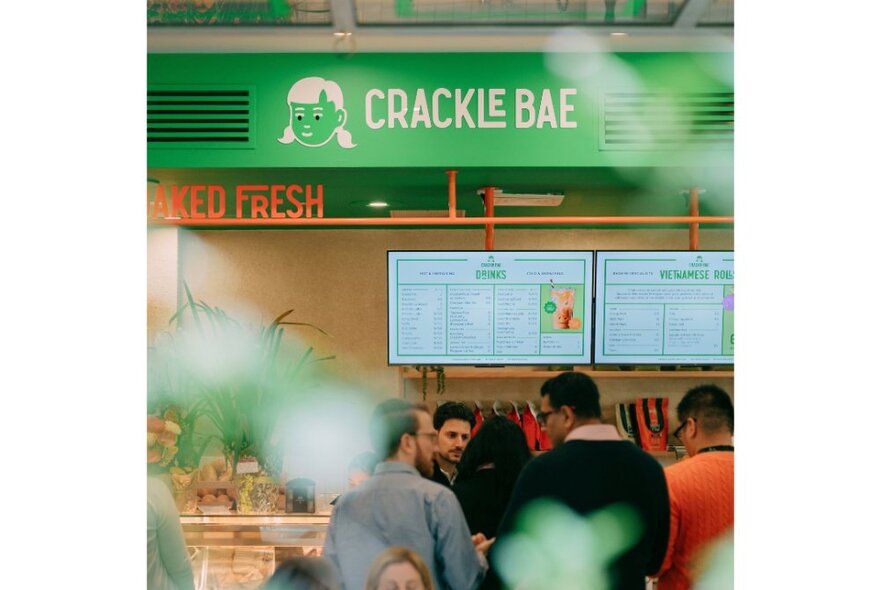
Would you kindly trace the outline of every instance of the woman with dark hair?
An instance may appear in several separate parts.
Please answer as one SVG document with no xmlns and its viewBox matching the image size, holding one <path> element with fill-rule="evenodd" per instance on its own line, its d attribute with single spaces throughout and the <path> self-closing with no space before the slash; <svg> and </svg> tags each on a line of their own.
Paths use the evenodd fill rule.
<svg viewBox="0 0 880 590">
<path fill-rule="evenodd" d="M 286 560 L 277 567 L 272 576 L 260 590 L 341 590 L 342 587 L 331 564 L 321 557 L 294 556 Z"/>
<path fill-rule="evenodd" d="M 504 416 L 493 416 L 486 420 L 465 449 L 458 470 L 458 475 L 453 490 L 461 505 L 472 534 L 483 533 L 488 540 L 494 537 L 509 500 L 515 482 L 521 470 L 531 456 L 524 434 L 518 426 Z"/>
</svg>

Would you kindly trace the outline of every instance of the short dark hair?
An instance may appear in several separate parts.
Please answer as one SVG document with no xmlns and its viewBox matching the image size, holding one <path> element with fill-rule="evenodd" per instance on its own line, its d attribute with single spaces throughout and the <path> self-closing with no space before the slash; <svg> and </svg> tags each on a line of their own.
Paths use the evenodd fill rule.
<svg viewBox="0 0 880 590">
<path fill-rule="evenodd" d="M 721 388 L 712 384 L 705 384 L 689 389 L 677 407 L 677 414 L 680 424 L 692 417 L 697 419 L 702 427 L 708 432 L 716 432 L 726 429 L 732 434 L 734 429 L 734 410 L 730 396 Z"/>
<path fill-rule="evenodd" d="M 447 420 L 454 419 L 467 421 L 472 430 L 476 423 L 476 419 L 473 412 L 466 407 L 463 403 L 457 402 L 446 402 L 439 405 L 433 416 L 433 425 L 435 430 L 439 431 Z"/>
<path fill-rule="evenodd" d="M 277 567 L 274 573 L 262 588 L 269 590 L 339 590 L 342 586 L 332 565 L 323 557 L 294 556 L 286 560 Z"/>
<path fill-rule="evenodd" d="M 417 432 L 418 422 L 417 412 L 431 413 L 424 404 L 414 404 L 398 398 L 385 400 L 377 406 L 371 417 L 369 427 L 372 445 L 377 455 L 386 460 L 398 451 L 401 439 L 404 434 Z"/>
<path fill-rule="evenodd" d="M 386 419 L 389 415 L 401 412 L 405 412 L 413 405 L 409 402 L 398 398 L 392 398 L 379 403 L 374 410 L 369 421 L 369 429 L 370 441 L 373 449 L 379 457 L 384 458 L 388 443 L 386 439 L 388 427 L 387 429 Z"/>
<path fill-rule="evenodd" d="M 579 372 L 567 371 L 547 380 L 541 387 L 541 396 L 548 396 L 551 407 L 558 409 L 565 405 L 571 407 L 575 415 L 580 418 L 601 418 L 601 409 L 599 403 L 599 392 L 595 383 L 588 375 Z"/>
</svg>

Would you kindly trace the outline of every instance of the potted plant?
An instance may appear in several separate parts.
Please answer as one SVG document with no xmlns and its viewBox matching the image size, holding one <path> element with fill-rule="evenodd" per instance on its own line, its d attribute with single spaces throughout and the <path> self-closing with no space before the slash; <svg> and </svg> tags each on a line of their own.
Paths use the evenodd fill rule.
<svg viewBox="0 0 880 590">
<path fill-rule="evenodd" d="M 196 466 L 210 443 L 215 440 L 226 459 L 226 476 L 237 482 L 239 511 L 272 512 L 277 498 L 277 481 L 283 457 L 279 446 L 275 442 L 279 421 L 296 401 L 298 396 L 316 383 L 315 363 L 336 358 L 329 355 L 316 359 L 312 345 L 293 352 L 283 345 L 284 326 L 303 326 L 327 334 L 311 324 L 286 320 L 293 310 L 284 311 L 268 325 L 253 327 L 243 325 L 219 308 L 193 298 L 188 286 L 184 284 L 186 301 L 169 321 L 177 328 L 158 344 L 152 355 L 160 376 L 153 377 L 154 392 L 179 401 L 186 424 L 181 430 L 192 433 L 184 457 Z"/>
<path fill-rule="evenodd" d="M 431 372 L 435 373 L 437 381 L 436 388 L 436 393 L 439 395 L 443 394 L 445 390 L 445 370 L 444 366 L 414 365 L 413 368 L 421 373 L 421 388 L 423 401 L 426 401 L 427 389 L 428 373 Z"/>
</svg>

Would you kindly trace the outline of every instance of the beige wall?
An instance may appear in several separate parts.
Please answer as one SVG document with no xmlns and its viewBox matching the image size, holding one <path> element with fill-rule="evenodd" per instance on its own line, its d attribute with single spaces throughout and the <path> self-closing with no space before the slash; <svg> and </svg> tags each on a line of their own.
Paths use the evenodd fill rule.
<svg viewBox="0 0 880 590">
<path fill-rule="evenodd" d="M 176 280 L 187 282 L 195 297 L 249 321 L 267 323 L 282 311 L 293 308 L 292 320 L 313 323 L 331 334 L 331 338 L 303 328 L 299 330 L 320 353 L 337 354 L 336 367 L 343 376 L 363 384 L 376 395 L 401 395 L 415 399 L 422 398 L 419 379 L 402 380 L 397 367 L 387 367 L 387 319 L 386 250 L 483 249 L 485 233 L 480 229 L 451 230 L 431 229 L 395 230 L 284 230 L 180 231 L 179 238 L 151 239 L 150 335 L 163 328 L 173 310 L 170 268 L 179 269 Z M 628 230 L 498 229 L 495 238 L 495 249 L 688 249 L 688 230 Z M 668 395 L 673 408 L 686 389 L 704 380 L 672 378 L 621 379 L 603 378 L 598 381 L 606 412 L 611 405 L 647 395 Z M 449 379 L 444 399 L 536 399 L 542 379 Z M 700 248 L 708 250 L 733 248 L 733 231 L 703 229 L 700 233 Z M 733 379 L 705 379 L 723 386 L 733 395 Z M 435 402 L 434 382 L 430 380 L 428 402 Z M 170 262 L 179 252 L 179 264 L 171 266 Z M 153 305 L 154 292 L 161 294 Z"/>
<path fill-rule="evenodd" d="M 177 309 L 178 278 L 178 239 L 180 230 L 173 227 L 149 227 L 147 233 L 147 305 L 148 343 L 152 343 L 159 332 L 167 328 L 169 319 Z"/>
</svg>

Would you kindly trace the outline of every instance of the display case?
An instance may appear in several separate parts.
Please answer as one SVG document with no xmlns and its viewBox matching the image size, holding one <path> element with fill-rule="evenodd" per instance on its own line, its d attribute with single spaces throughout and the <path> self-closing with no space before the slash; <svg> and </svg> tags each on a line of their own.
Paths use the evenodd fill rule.
<svg viewBox="0 0 880 590">
<path fill-rule="evenodd" d="M 321 555 L 330 517 L 330 512 L 313 514 L 238 515 L 234 513 L 221 515 L 181 515 L 180 520 L 192 562 L 196 590 L 249 590 L 259 588 L 273 573 L 277 564 L 292 556 Z"/>
</svg>

